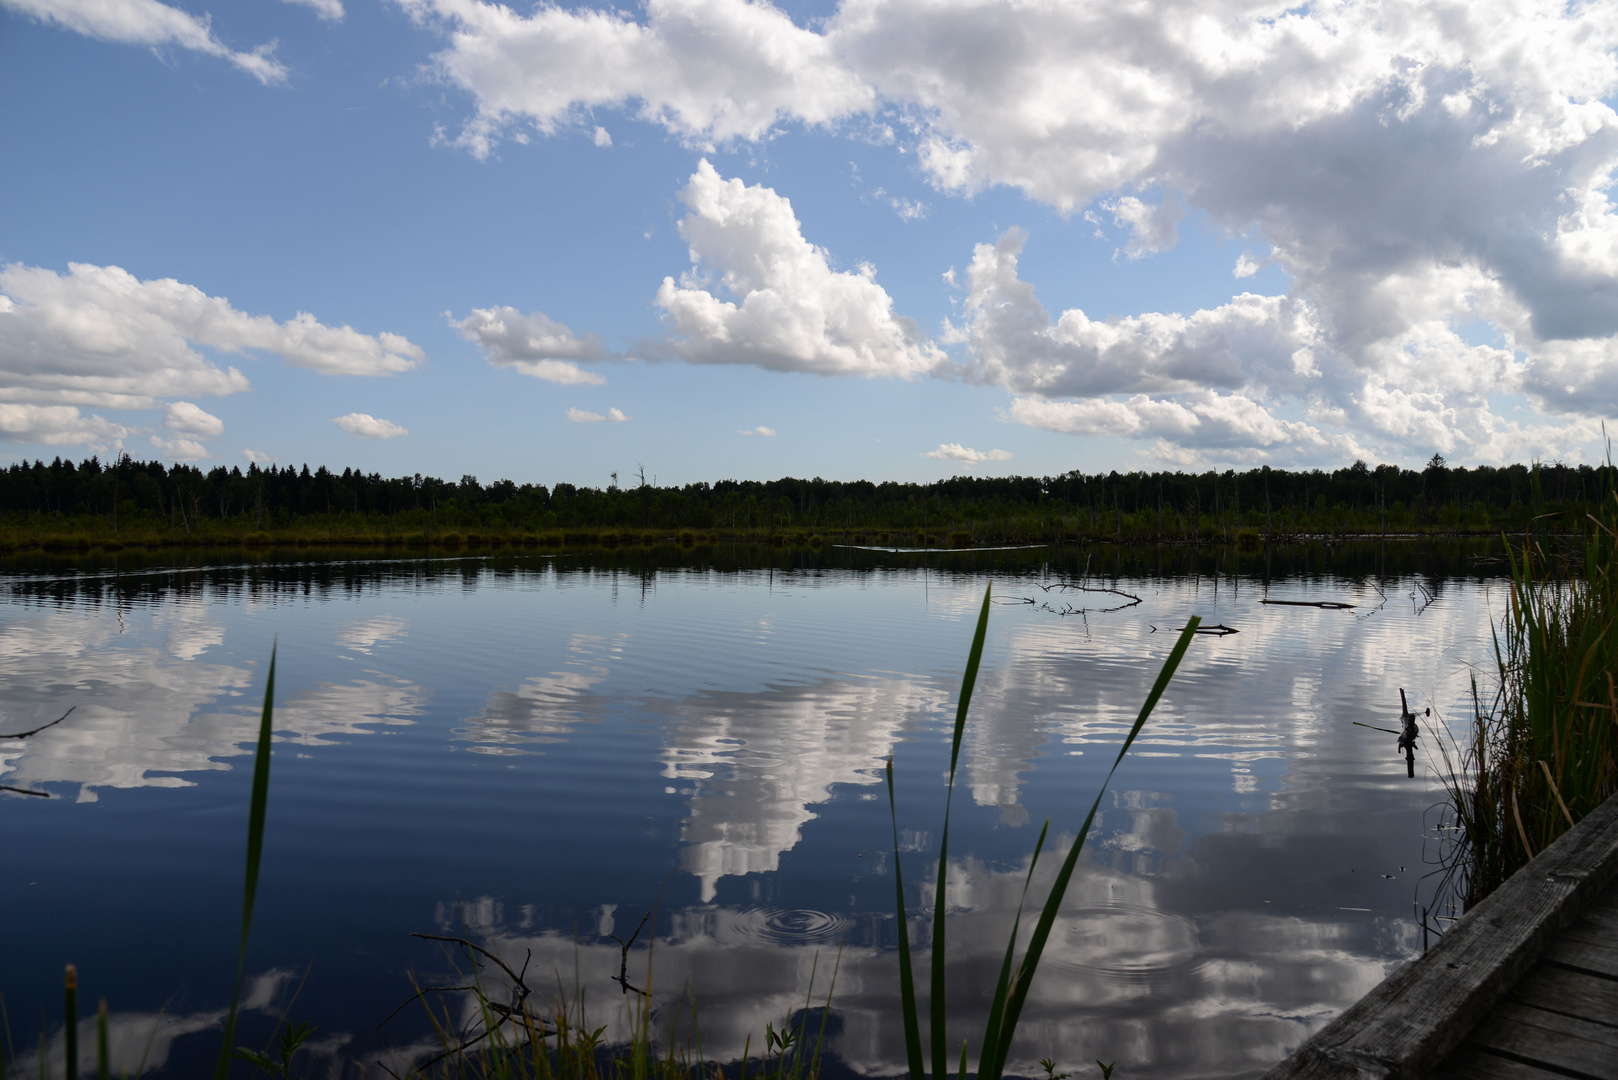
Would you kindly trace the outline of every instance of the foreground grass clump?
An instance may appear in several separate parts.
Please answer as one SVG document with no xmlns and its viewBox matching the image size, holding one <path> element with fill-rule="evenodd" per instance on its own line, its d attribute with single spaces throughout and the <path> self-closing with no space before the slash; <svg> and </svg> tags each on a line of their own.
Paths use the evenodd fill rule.
<svg viewBox="0 0 1618 1080">
<path fill-rule="evenodd" d="M 1589 515 L 1583 550 L 1547 551 L 1548 538 L 1508 546 L 1512 572 L 1508 612 L 1495 633 L 1499 686 L 1492 710 L 1477 707 L 1470 745 L 1450 777 L 1451 797 L 1463 835 L 1457 854 L 1460 893 L 1468 907 L 1485 897 L 1575 823 L 1618 790 L 1618 534 L 1618 502 L 1609 467 L 1608 491 L 1598 515 Z"/>
</svg>

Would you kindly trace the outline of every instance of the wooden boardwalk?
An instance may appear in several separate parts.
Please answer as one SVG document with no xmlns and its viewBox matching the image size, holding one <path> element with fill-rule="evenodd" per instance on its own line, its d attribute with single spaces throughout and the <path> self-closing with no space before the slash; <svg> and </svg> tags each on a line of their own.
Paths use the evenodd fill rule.
<svg viewBox="0 0 1618 1080">
<path fill-rule="evenodd" d="M 1437 1070 L 1440 1080 L 1565 1080 L 1568 1076 L 1600 1080 L 1618 1080 L 1618 885 L 1616 881 L 1566 930 L 1557 937 L 1540 960 L 1500 1004 L 1472 1028 L 1459 1049 Z"/>
<path fill-rule="evenodd" d="M 1268 1080 L 1618 1080 L 1618 799 L 1617 795 L 1598 808 L 1462 918 L 1427 955 L 1404 966 L 1265 1075 Z"/>
</svg>

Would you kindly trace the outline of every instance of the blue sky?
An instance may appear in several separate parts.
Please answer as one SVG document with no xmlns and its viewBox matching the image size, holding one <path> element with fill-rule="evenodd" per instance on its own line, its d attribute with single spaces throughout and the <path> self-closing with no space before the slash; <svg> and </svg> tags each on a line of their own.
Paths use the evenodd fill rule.
<svg viewBox="0 0 1618 1080">
<path fill-rule="evenodd" d="M 1618 153 L 1618 6 L 1607 4 L 988 3 L 977 0 L 848 0 L 776 7 L 739 0 L 660 0 L 632 9 L 491 5 L 478 0 L 261 0 L 210 9 L 188 0 L 0 0 L 0 460 L 116 452 L 224 465 L 260 461 L 600 485 L 642 467 L 662 483 L 788 475 L 919 480 L 950 474 L 1423 461 L 1435 451 L 1461 463 L 1596 456 L 1602 421 L 1618 416 L 1618 221 L 1608 200 Z"/>
</svg>

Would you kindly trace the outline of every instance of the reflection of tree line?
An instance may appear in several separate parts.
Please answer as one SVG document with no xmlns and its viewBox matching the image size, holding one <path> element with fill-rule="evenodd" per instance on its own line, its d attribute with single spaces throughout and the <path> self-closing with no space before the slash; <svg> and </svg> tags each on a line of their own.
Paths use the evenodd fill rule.
<svg viewBox="0 0 1618 1080">
<path fill-rule="evenodd" d="M 995 551 L 884 552 L 828 546 L 816 549 L 743 544 L 683 548 L 673 545 L 570 549 L 552 555 L 502 549 L 483 555 L 357 558 L 345 549 L 273 549 L 263 552 L 124 553 L 76 558 L 12 556 L 8 575 L 0 579 L 0 598 L 49 604 L 120 604 L 189 599 L 348 597 L 372 595 L 389 586 L 511 582 L 540 575 L 611 575 L 614 580 L 651 588 L 661 574 L 844 571 L 860 573 L 923 569 L 944 579 L 978 579 L 984 574 L 1037 575 L 1046 586 L 1065 577 L 1076 585 L 1189 578 L 1236 578 L 1264 583 L 1331 575 L 1351 585 L 1419 576 L 1433 589 L 1452 579 L 1480 581 L 1504 577 L 1508 570 L 1497 539 L 1431 538 L 1385 541 L 1370 539 L 1288 544 L 1249 554 L 1218 547 L 1063 546 Z"/>
<path fill-rule="evenodd" d="M 1330 472 L 1253 469 L 1242 472 L 1069 473 L 1044 478 L 956 476 L 928 484 L 787 478 L 771 481 L 721 481 L 662 487 L 643 479 L 631 486 L 606 485 L 482 483 L 469 474 L 456 482 L 420 475 L 388 478 L 360 471 L 249 465 L 247 470 L 132 461 L 19 462 L 0 472 L 0 523 L 5 543 L 34 542 L 126 544 L 241 540 L 269 534 L 315 542 L 406 540 L 451 543 L 517 534 L 600 539 L 603 533 L 700 531 L 733 535 L 806 534 L 923 537 L 936 544 L 1078 539 L 1242 541 L 1244 535 L 1373 534 L 1409 531 L 1482 531 L 1578 526 L 1599 496 L 1602 471 L 1581 464 L 1452 468 L 1436 453 L 1421 471 L 1361 462 Z"/>
</svg>

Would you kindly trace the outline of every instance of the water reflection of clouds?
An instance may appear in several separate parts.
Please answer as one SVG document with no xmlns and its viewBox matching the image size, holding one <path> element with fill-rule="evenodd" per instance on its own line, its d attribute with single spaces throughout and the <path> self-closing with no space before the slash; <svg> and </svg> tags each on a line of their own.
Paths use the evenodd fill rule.
<svg viewBox="0 0 1618 1080">
<path fill-rule="evenodd" d="M 213 616 L 209 608 L 199 603 L 177 603 L 154 616 L 154 622 L 167 630 L 166 648 L 171 655 L 182 661 L 192 661 L 211 648 L 223 643 L 226 632 L 224 624 Z"/>
<path fill-rule="evenodd" d="M 43 785 L 75 784 L 80 802 L 95 802 L 100 788 L 187 787 L 195 783 L 182 774 L 229 769 L 224 759 L 245 754 L 258 726 L 257 707 L 244 704 L 228 711 L 202 711 L 245 694 L 259 676 L 249 667 L 201 662 L 193 658 L 223 639 L 223 629 L 203 611 L 178 608 L 155 621 L 167 648 L 122 646 L 111 621 L 73 617 L 13 624 L 0 630 L 0 695 L 5 730 L 32 728 L 74 706 L 70 719 L 26 740 L 0 741 L 0 775 L 8 785 L 41 791 Z M 378 725 L 401 725 L 422 711 L 424 693 L 411 683 L 382 676 L 342 684 L 322 683 L 276 703 L 276 739 L 308 745 L 328 744 L 332 736 L 362 734 Z"/>
<path fill-rule="evenodd" d="M 954 687 L 947 681 L 875 677 L 749 694 L 693 696 L 671 707 L 678 719 L 665 729 L 664 775 L 688 801 L 680 866 L 700 879 L 703 900 L 711 901 L 723 876 L 774 871 L 836 783 L 875 784 L 903 717 L 917 721 L 950 718 Z M 1409 663 L 1410 640 L 1325 611 L 1262 608 L 1255 589 L 1247 597 L 1225 596 L 1221 616 L 1239 609 L 1243 634 L 1231 639 L 1202 639 L 1135 746 L 1135 758 L 1178 757 L 1227 763 L 1231 794 L 1275 798 L 1281 781 L 1264 779 L 1257 764 L 1271 759 L 1297 769 L 1313 757 L 1339 756 L 1326 743 L 1353 737 L 1349 721 L 1375 713 L 1377 703 L 1334 696 L 1333 689 L 1388 682 L 1388 671 Z M 1130 726 L 1174 637 L 1150 632 L 1150 617 L 1165 623 L 1193 603 L 1195 590 L 1135 587 L 1160 610 L 1088 637 L 1075 622 L 1023 617 L 990 643 L 963 749 L 964 780 L 977 806 L 998 808 L 1003 825 L 1028 822 L 1020 791 L 1038 759 L 1059 747 L 1098 748 L 1109 754 Z M 1106 846 L 1144 872 L 1183 846 L 1188 834 L 1175 824 L 1172 811 L 1120 805 L 1107 819 Z M 1426 612 L 1430 646 L 1441 649 L 1477 635 L 1475 612 L 1459 604 Z M 969 589 L 954 593 L 954 609 L 969 614 Z"/>
<path fill-rule="evenodd" d="M 383 615 L 347 623 L 340 629 L 336 637 L 336 645 L 367 654 L 381 646 L 395 643 L 405 636 L 409 628 L 409 620 L 395 615 Z"/>
<path fill-rule="evenodd" d="M 622 657 L 630 639 L 627 633 L 602 634 L 576 633 L 569 636 L 564 669 L 544 675 L 527 677 L 515 690 L 491 690 L 482 713 L 464 719 L 452 734 L 458 739 L 475 743 L 489 751 L 515 753 L 531 745 L 560 742 L 581 721 L 597 719 L 607 710 L 608 700 L 596 693 L 596 688 L 610 677 L 612 663 Z"/>
<path fill-rule="evenodd" d="M 136 1076 L 165 1070 L 175 1041 L 185 1036 L 216 1031 L 222 1033 L 226 1008 L 187 1013 L 110 1011 L 107 1015 L 106 1030 L 109 1074 L 119 1076 Z M 276 968 L 245 978 L 240 1006 L 242 1013 L 254 1012 L 279 1017 L 300 974 L 288 968 Z M 44 1044 L 43 1063 L 39 1049 L 12 1062 L 14 1069 L 8 1076 L 65 1075 L 66 1050 L 64 1032 L 60 1027 Z M 77 1025 L 77 1075 L 84 1076 L 97 1074 L 97 1019 L 92 1015 L 81 1018 Z M 316 1041 L 306 1041 L 300 1051 L 301 1060 L 307 1065 L 309 1058 L 333 1060 L 352 1039 L 349 1033 L 337 1033 Z M 340 1074 L 341 1062 L 335 1062 L 334 1076 Z"/>
<path fill-rule="evenodd" d="M 185 1014 L 109 1011 L 107 1019 L 107 1041 L 110 1072 L 119 1076 L 139 1076 L 143 1062 L 146 1072 L 160 1071 L 167 1063 L 175 1040 L 183 1036 L 221 1028 L 227 1011 L 221 1009 Z M 66 1056 L 64 1032 L 60 1029 L 45 1045 L 44 1063 L 38 1050 L 19 1058 L 15 1064 L 17 1076 L 63 1075 Z M 80 1076 L 94 1075 L 96 1068 L 96 1020 L 93 1016 L 81 1019 L 77 1026 L 77 1071 Z"/>
<path fill-rule="evenodd" d="M 906 678 L 872 676 L 776 688 L 757 693 L 712 693 L 696 695 L 672 706 L 676 718 L 668 728 L 661 759 L 670 790 L 687 795 L 687 811 L 682 833 L 681 868 L 699 878 L 703 902 L 714 900 L 721 877 L 776 871 L 781 855 L 800 842 L 803 826 L 816 816 L 811 807 L 830 800 L 834 784 L 871 785 L 881 784 L 881 770 L 901 730 L 943 709 L 947 696 L 945 689 Z"/>
<path fill-rule="evenodd" d="M 0 774 L 8 784 L 35 789 L 50 783 L 78 784 L 80 802 L 96 802 L 98 788 L 181 787 L 192 783 L 178 776 L 153 774 L 228 768 L 211 758 L 236 752 L 232 726 L 191 716 L 208 703 L 242 692 L 252 680 L 252 672 L 236 666 L 176 660 L 154 647 L 117 647 L 115 626 L 107 620 L 69 617 L 13 624 L 0 630 L 0 692 L 7 730 L 32 728 L 74 706 L 70 719 L 26 740 L 0 742 Z"/>
<path fill-rule="evenodd" d="M 1224 1077 L 1260 1072 L 1380 981 L 1409 951 L 1404 931 L 1361 919 L 1173 909 L 1154 880 L 1087 863 L 1074 881 L 1031 991 L 1008 1073 L 1037 1076 L 1040 1056 L 1072 1069 L 1096 1058 L 1116 1062 L 1125 1074 Z M 657 942 L 648 980 L 644 950 L 631 953 L 630 980 L 653 991 L 655 1005 L 672 1016 L 685 994 L 693 995 L 704 1051 L 723 1062 L 739 1058 L 750 1035 L 756 1050 L 762 1031 L 802 1009 L 814 978 L 813 1006 L 822 1005 L 837 964 L 832 1050 L 863 1076 L 904 1072 L 903 1030 L 897 1019 L 898 984 L 891 915 L 878 912 L 859 915 L 705 905 L 674 912 Z M 949 1038 L 978 1041 L 985 1016 L 982 989 L 996 977 L 1027 866 L 996 870 L 968 858 L 951 863 Z M 591 991 L 591 1025 L 606 1024 L 610 1040 L 628 1037 L 636 1003 L 611 984 L 621 953 L 616 942 L 580 943 L 568 932 L 529 933 L 504 921 L 504 906 L 484 898 L 461 907 L 439 906 L 444 932 L 467 932 L 508 959 L 531 956 L 529 985 L 579 982 Z M 1035 875 L 1034 895 L 1043 895 L 1059 860 L 1048 852 Z M 913 919 L 912 936 L 925 944 L 925 919 Z M 915 911 L 929 908 L 932 888 L 929 881 Z M 928 956 L 923 950 L 917 975 L 925 984 Z M 473 1002 L 463 1001 L 463 1021 L 473 1022 Z"/>
</svg>

